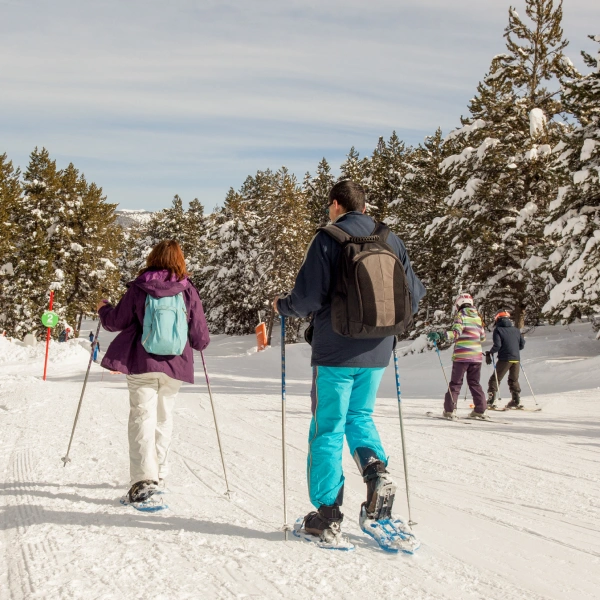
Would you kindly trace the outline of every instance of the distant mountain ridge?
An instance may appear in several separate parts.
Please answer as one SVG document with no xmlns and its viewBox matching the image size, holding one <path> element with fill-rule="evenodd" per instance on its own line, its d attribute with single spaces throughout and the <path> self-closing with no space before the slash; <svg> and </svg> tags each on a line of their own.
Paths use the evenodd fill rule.
<svg viewBox="0 0 600 600">
<path fill-rule="evenodd" d="M 154 213 L 143 209 L 121 209 L 115 211 L 117 218 L 117 223 L 122 227 L 127 229 L 139 224 L 144 224 L 148 222 Z"/>
</svg>

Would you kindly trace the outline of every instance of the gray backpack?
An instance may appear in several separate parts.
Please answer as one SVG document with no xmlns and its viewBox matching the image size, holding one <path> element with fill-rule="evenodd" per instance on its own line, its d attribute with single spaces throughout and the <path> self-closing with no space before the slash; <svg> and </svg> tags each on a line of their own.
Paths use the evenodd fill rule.
<svg viewBox="0 0 600 600">
<path fill-rule="evenodd" d="M 334 224 L 318 229 L 326 233 L 341 245 L 341 252 L 336 271 L 331 298 L 331 317 L 334 332 L 345 337 L 356 338 L 381 338 L 405 333 L 412 324 L 411 298 L 405 271 L 401 261 L 386 242 L 390 230 L 384 223 L 378 223 L 370 236 L 362 237 L 353 237 Z"/>
</svg>

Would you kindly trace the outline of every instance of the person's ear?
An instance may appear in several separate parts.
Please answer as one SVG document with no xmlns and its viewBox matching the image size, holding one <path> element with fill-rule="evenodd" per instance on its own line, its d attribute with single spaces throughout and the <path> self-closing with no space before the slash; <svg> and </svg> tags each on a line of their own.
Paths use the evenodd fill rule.
<svg viewBox="0 0 600 600">
<path fill-rule="evenodd" d="M 364 214 L 366 211 L 366 204 L 365 204 L 362 210 L 362 214 Z"/>
</svg>

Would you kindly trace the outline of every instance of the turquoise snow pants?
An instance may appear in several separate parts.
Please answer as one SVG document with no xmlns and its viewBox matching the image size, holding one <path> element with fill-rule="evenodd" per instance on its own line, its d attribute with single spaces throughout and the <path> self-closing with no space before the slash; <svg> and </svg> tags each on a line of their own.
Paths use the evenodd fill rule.
<svg viewBox="0 0 600 600">
<path fill-rule="evenodd" d="M 323 505 L 341 504 L 341 499 L 344 482 L 342 466 L 343 441 L 345 435 L 351 454 L 360 463 L 360 455 L 371 454 L 387 464 L 387 457 L 382 446 L 380 438 L 372 418 L 377 393 L 385 368 L 359 368 L 314 366 L 313 370 L 312 409 L 313 416 L 309 432 L 309 450 L 307 464 L 307 477 L 311 503 L 317 508 Z"/>
</svg>

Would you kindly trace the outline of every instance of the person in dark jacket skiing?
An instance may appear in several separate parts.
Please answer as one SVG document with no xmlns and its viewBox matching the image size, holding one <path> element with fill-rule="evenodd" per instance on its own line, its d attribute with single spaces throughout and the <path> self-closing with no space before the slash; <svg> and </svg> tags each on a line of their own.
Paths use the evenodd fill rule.
<svg viewBox="0 0 600 600">
<path fill-rule="evenodd" d="M 525 341 L 519 329 L 514 327 L 508 311 L 502 310 L 495 314 L 495 328 L 493 334 L 493 346 L 486 354 L 486 364 L 492 364 L 492 355 L 498 353 L 495 372 L 488 381 L 488 406 L 493 409 L 498 395 L 498 384 L 508 372 L 508 383 L 512 398 L 506 408 L 521 408 L 520 401 L 521 388 L 519 383 L 520 363 L 520 351 L 525 347 Z"/>
<path fill-rule="evenodd" d="M 146 268 L 142 269 L 136 279 L 127 285 L 127 291 L 115 307 L 102 300 L 98 305 L 98 313 L 103 326 L 108 331 L 121 331 L 109 346 L 101 363 L 104 368 L 126 374 L 130 400 L 130 413 L 128 425 L 131 487 L 126 498 L 131 503 L 146 502 L 163 482 L 169 471 L 168 458 L 172 435 L 174 403 L 182 382 L 194 383 L 193 350 L 203 351 L 209 345 L 209 335 L 202 304 L 197 291 L 189 280 L 182 251 L 177 241 L 170 240 L 161 242 L 153 248 L 146 260 Z M 187 341 L 181 355 L 158 355 L 147 352 L 142 343 L 142 336 L 147 298 L 164 298 L 176 296 L 181 293 L 187 316 Z"/>
<path fill-rule="evenodd" d="M 361 527 L 366 519 L 374 518 L 378 501 L 387 492 L 394 492 L 395 486 L 387 471 L 387 456 L 372 418 L 378 388 L 384 371 L 390 360 L 394 341 L 394 336 L 371 339 L 356 339 L 339 335 L 333 330 L 331 294 L 342 246 L 324 231 L 319 231 L 310 244 L 292 290 L 287 296 L 274 299 L 274 307 L 281 315 L 293 317 L 313 316 L 312 352 L 313 384 L 311 394 L 312 408 L 307 465 L 307 475 L 310 499 L 317 511 L 310 512 L 304 519 L 304 530 L 325 542 L 335 544 L 341 539 L 340 528 L 343 517 L 340 509 L 343 500 L 344 478 L 342 467 L 343 440 L 346 436 L 350 451 L 367 486 L 367 500 L 361 507 Z M 365 214 L 366 200 L 363 187 L 351 181 L 341 181 L 330 190 L 328 209 L 330 220 L 350 236 L 369 236 L 376 228 L 373 219 Z M 412 314 L 416 313 L 420 299 L 425 295 L 425 289 L 413 271 L 403 242 L 391 232 L 386 241 L 392 251 L 400 260 L 405 272 L 412 302 Z"/>
</svg>

